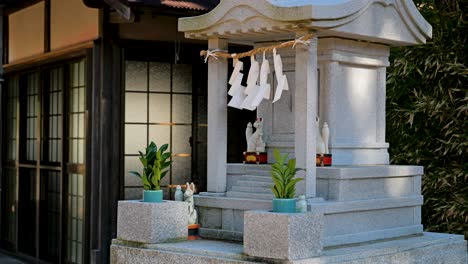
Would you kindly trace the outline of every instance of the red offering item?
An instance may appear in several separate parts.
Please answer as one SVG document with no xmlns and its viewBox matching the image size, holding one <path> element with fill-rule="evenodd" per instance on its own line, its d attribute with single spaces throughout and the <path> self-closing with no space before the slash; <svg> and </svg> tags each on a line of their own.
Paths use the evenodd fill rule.
<svg viewBox="0 0 468 264">
<path fill-rule="evenodd" d="M 199 231 L 200 225 L 198 224 L 192 224 L 188 226 L 188 240 L 196 240 L 200 238 L 199 235 Z"/>
<path fill-rule="evenodd" d="M 332 164 L 332 154 L 316 154 L 316 166 L 331 166 Z"/>
<path fill-rule="evenodd" d="M 267 153 L 265 152 L 244 152 L 244 159 L 243 163 L 250 164 L 266 164 L 267 162 Z"/>
</svg>

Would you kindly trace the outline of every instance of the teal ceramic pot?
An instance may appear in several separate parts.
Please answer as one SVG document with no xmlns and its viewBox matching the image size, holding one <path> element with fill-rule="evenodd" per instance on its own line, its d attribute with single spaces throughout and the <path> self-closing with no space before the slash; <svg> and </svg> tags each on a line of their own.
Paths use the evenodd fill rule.
<svg viewBox="0 0 468 264">
<path fill-rule="evenodd" d="M 273 212 L 284 213 L 296 213 L 296 199 L 282 199 L 274 198 L 273 201 Z"/>
<path fill-rule="evenodd" d="M 143 202 L 159 203 L 163 201 L 163 191 L 161 190 L 143 190 Z"/>
</svg>

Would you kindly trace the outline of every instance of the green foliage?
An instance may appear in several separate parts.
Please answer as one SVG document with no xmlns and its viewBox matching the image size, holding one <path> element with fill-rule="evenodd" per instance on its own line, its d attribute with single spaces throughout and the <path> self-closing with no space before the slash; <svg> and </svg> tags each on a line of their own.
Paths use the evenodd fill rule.
<svg viewBox="0 0 468 264">
<path fill-rule="evenodd" d="M 467 17 L 468 1 L 454 0 L 416 0 L 415 2 L 423 15 L 433 27 L 433 40 L 425 45 L 413 47 L 398 48 L 392 50 L 391 66 L 388 70 L 387 89 L 387 138 L 390 144 L 391 163 L 420 165 L 425 167 L 422 190 L 425 197 L 423 208 L 423 224 L 428 231 L 448 232 L 464 234 L 468 238 L 468 64 L 468 46 L 466 42 L 468 35 L 468 22 Z"/>
<path fill-rule="evenodd" d="M 140 156 L 139 159 L 143 166 L 143 175 L 135 171 L 128 172 L 132 175 L 139 177 L 142 181 L 145 190 L 160 190 L 160 183 L 167 173 L 169 167 L 171 163 L 169 160 L 171 156 L 171 152 L 167 151 L 168 147 L 168 144 L 164 144 L 158 149 L 156 144 L 152 141 L 143 154 L 140 150 L 139 152 Z"/>
<path fill-rule="evenodd" d="M 276 198 L 290 199 L 295 197 L 295 187 L 296 183 L 304 179 L 301 178 L 294 178 L 296 172 L 300 170 L 296 168 L 296 159 L 291 159 L 285 164 L 288 157 L 288 153 L 282 156 L 278 150 L 274 148 L 274 157 L 276 161 L 272 166 L 271 173 L 274 184 L 272 191 Z"/>
</svg>

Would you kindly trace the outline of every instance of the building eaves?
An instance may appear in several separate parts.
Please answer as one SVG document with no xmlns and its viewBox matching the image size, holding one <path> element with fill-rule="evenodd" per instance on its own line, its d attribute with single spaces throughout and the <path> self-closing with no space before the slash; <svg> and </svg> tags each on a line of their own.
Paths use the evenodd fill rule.
<svg viewBox="0 0 468 264">
<path fill-rule="evenodd" d="M 195 10 L 208 11 L 214 8 L 219 2 L 219 0 L 128 0 L 129 4 L 135 3 L 139 3 L 143 2 L 144 5 L 149 6 L 163 6 L 173 8 L 186 9 Z"/>
<path fill-rule="evenodd" d="M 179 9 L 184 9 L 204 11 L 208 11 L 214 8 L 218 4 L 220 0 L 117 0 L 120 2 L 131 7 L 163 7 Z M 88 6 L 97 8 L 102 7 L 103 3 L 110 1 L 108 0 L 82 0 Z"/>
</svg>

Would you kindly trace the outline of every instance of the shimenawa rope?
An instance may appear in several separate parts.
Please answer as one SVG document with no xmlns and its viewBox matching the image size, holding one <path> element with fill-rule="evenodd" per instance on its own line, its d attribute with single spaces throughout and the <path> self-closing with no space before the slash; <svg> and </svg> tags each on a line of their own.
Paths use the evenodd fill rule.
<svg viewBox="0 0 468 264">
<path fill-rule="evenodd" d="M 294 47 L 299 44 L 306 45 L 310 44 L 310 39 L 312 39 L 314 35 L 310 34 L 310 35 L 303 36 L 297 39 L 285 42 L 275 45 L 265 47 L 261 47 L 254 49 L 250 50 L 250 51 L 237 54 L 235 53 L 231 54 L 226 51 L 222 50 L 202 50 L 199 56 L 204 57 L 205 63 L 207 62 L 209 57 L 212 57 L 216 59 L 220 58 L 229 59 L 234 59 L 234 60 L 266 52 L 273 52 L 274 49 L 280 49 L 288 47 Z"/>
</svg>

